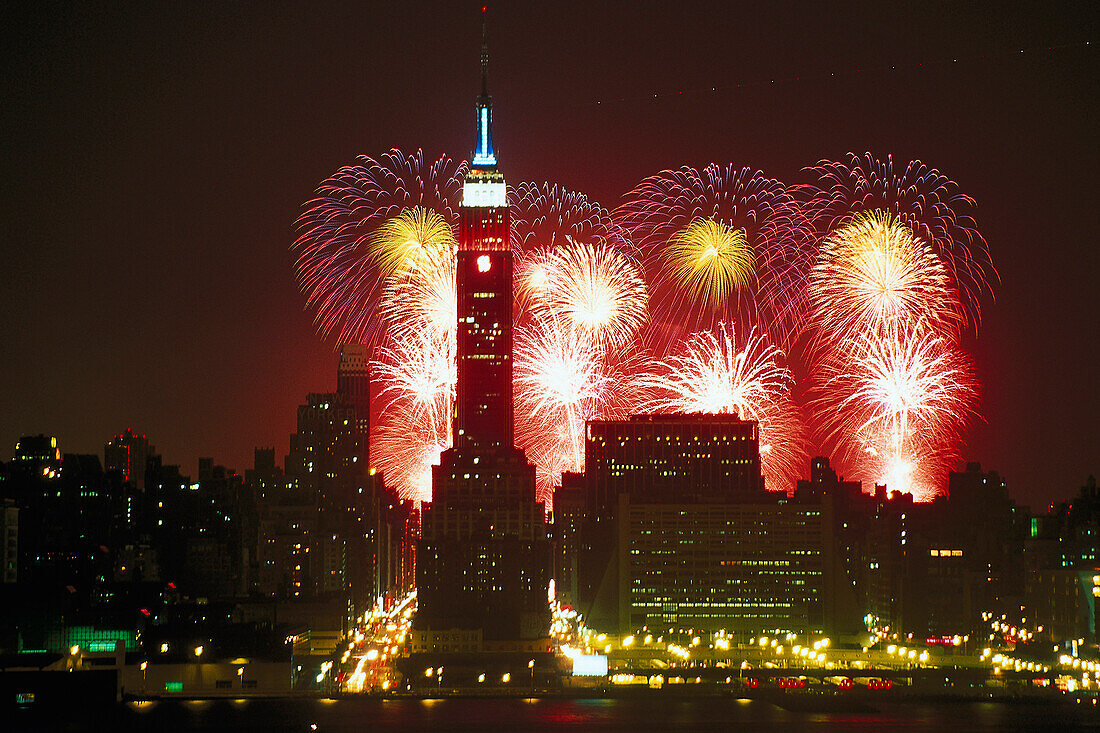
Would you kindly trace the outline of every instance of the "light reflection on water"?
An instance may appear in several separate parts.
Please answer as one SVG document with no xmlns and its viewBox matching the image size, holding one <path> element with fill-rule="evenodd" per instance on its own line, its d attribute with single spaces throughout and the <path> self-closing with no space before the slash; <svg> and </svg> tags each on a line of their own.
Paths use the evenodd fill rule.
<svg viewBox="0 0 1100 733">
<path fill-rule="evenodd" d="M 711 698 L 681 698 L 661 694 L 617 699 L 541 699 L 533 698 L 397 699 L 383 700 L 370 698 L 275 700 L 251 699 L 245 704 L 240 700 L 134 702 L 104 709 L 82 719 L 66 720 L 68 730 L 237 731 L 241 730 L 300 731 L 339 731 L 394 730 L 430 733 L 453 731 L 586 731 L 596 729 L 603 732 L 697 730 L 711 732 L 735 728 L 788 733 L 812 726 L 816 730 L 837 731 L 897 729 L 934 732 L 1006 730 L 1064 731 L 1097 725 L 1095 706 L 1052 703 L 922 703 L 888 702 L 864 710 L 837 712 L 804 712 L 786 710 L 759 699 Z M 15 730 L 42 730 L 61 726 L 55 712 L 49 720 L 34 712 L 17 716 Z"/>
</svg>

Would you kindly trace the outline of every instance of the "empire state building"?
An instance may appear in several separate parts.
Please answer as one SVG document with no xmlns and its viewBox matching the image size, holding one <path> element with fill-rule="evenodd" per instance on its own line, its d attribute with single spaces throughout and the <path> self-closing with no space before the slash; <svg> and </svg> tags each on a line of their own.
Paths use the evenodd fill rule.
<svg viewBox="0 0 1100 733">
<path fill-rule="evenodd" d="M 421 539 L 417 554 L 418 610 L 410 640 L 412 654 L 546 652 L 550 650 L 547 595 L 549 548 L 543 504 L 535 500 L 535 469 L 513 442 L 513 261 L 506 182 L 498 167 L 492 134 L 493 106 L 487 89 L 488 55 L 483 29 L 481 93 L 476 102 L 476 142 L 462 196 L 457 259 L 457 383 L 454 419 L 454 447 L 444 452 L 434 469 L 432 502 L 423 506 Z"/>
</svg>

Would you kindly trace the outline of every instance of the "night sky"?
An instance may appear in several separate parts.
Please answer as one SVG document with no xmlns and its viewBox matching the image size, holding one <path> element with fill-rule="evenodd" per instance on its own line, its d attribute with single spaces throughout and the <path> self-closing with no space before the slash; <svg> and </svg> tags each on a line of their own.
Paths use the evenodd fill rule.
<svg viewBox="0 0 1100 733">
<path fill-rule="evenodd" d="M 199 455 L 244 471 L 254 446 L 275 446 L 280 462 L 306 392 L 335 389 L 335 344 L 318 338 L 293 274 L 293 222 L 318 182 L 360 153 L 377 155 L 393 147 L 464 158 L 472 147 L 480 36 L 479 3 L 139 3 L 5 3 L 0 18 L 6 37 L 0 47 L 0 203 L 2 207 L 0 460 L 8 460 L 20 434 L 56 434 L 63 451 L 100 453 L 107 438 L 128 427 L 147 435 L 167 461 L 194 475 Z M 1037 509 L 1075 493 L 1088 474 L 1100 472 L 1097 189 L 1098 3 L 1033 3 L 1022 9 L 959 3 L 878 3 L 840 12 L 829 3 L 623 3 L 493 3 L 490 32 L 494 132 L 502 169 L 509 181 L 555 181 L 614 207 L 639 179 L 664 168 L 732 161 L 789 182 L 807 181 L 803 166 L 851 151 L 920 159 L 951 177 L 978 202 L 977 218 L 1001 275 L 976 337 L 968 340 L 983 387 L 981 421 L 972 428 L 964 454 L 1007 477 L 1012 497 Z"/>
</svg>

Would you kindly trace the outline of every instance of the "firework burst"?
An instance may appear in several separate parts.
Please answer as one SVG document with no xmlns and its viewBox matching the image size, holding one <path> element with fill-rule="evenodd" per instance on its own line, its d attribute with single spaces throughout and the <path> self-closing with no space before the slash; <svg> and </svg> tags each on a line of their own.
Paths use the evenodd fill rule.
<svg viewBox="0 0 1100 733">
<path fill-rule="evenodd" d="M 986 242 L 974 227 L 973 201 L 940 173 L 914 160 L 902 173 L 869 155 L 812 166 L 817 184 L 793 190 L 753 169 L 718 164 L 661 172 L 640 182 L 613 213 L 581 194 L 550 184 L 521 183 L 509 192 L 516 281 L 515 392 L 517 442 L 537 465 L 540 497 L 546 501 L 562 470 L 582 470 L 585 420 L 622 418 L 636 411 L 731 412 L 760 423 L 762 467 L 771 488 L 788 488 L 803 470 L 807 444 L 784 353 L 797 333 L 807 334 L 816 437 L 855 473 L 928 498 L 956 453 L 968 420 L 974 414 L 977 388 L 970 362 L 957 343 L 963 326 L 978 323 L 980 300 L 996 278 Z M 372 420 L 372 454 L 388 480 L 407 498 L 430 499 L 431 467 L 450 444 L 456 379 L 455 232 L 466 164 L 443 156 L 434 162 L 395 150 L 376 158 L 362 157 L 324 181 L 296 224 L 296 275 L 323 336 L 373 346 L 378 420 Z M 652 363 L 643 339 L 664 358 Z"/>
<path fill-rule="evenodd" d="M 642 353 L 634 340 L 646 317 L 647 294 L 638 264 L 625 254 L 604 243 L 576 244 L 566 237 L 559 246 L 539 248 L 525 253 L 516 264 L 516 294 L 524 313 L 516 337 L 515 364 L 517 443 L 527 450 L 538 468 L 539 496 L 550 501 L 552 489 L 563 470 L 578 471 L 583 467 L 584 424 L 587 419 L 625 416 L 629 395 L 629 373 Z"/>
<path fill-rule="evenodd" d="M 824 240 L 807 288 L 808 309 L 811 314 L 808 323 L 819 340 L 844 342 L 863 330 L 881 331 L 890 321 L 924 319 L 938 331 L 955 335 L 963 316 L 951 278 L 931 248 L 919 241 L 902 221 L 888 212 L 874 211 L 859 214 Z"/>
<path fill-rule="evenodd" d="M 824 441 L 840 452 L 860 474 L 872 476 L 896 489 L 912 492 L 918 500 L 928 500 L 934 496 L 952 460 L 957 459 L 964 430 L 976 410 L 977 384 L 970 361 L 954 340 L 921 321 L 892 320 L 882 331 L 866 331 L 854 337 L 846 354 L 840 352 L 824 363 L 818 376 L 822 381 L 815 404 L 821 418 L 820 427 Z"/>
<path fill-rule="evenodd" d="M 976 205 L 973 199 L 960 191 L 957 185 L 937 170 L 917 161 L 909 162 L 902 173 L 896 172 L 892 158 L 883 161 L 868 153 L 860 157 L 850 153 L 845 161 L 823 160 L 809 169 L 818 179 L 818 184 L 802 188 L 809 212 L 822 232 L 833 231 L 860 211 L 887 210 L 906 224 L 917 238 L 928 243 L 947 269 L 962 300 L 965 315 L 976 326 L 980 318 L 980 303 L 998 278 L 987 243 L 976 227 L 972 212 Z"/>
<path fill-rule="evenodd" d="M 716 309 L 739 290 L 748 287 L 753 279 L 755 270 L 755 253 L 749 245 L 743 229 L 734 229 L 722 223 L 706 219 L 696 219 L 670 239 L 666 252 L 666 261 L 675 278 L 685 289 L 698 294 L 708 307 Z"/>
<path fill-rule="evenodd" d="M 739 347 L 734 327 L 723 324 L 716 331 L 694 333 L 680 350 L 660 362 L 652 373 L 639 378 L 639 384 L 652 396 L 644 408 L 649 412 L 691 412 L 736 414 L 742 419 L 759 421 L 762 468 L 768 483 L 773 488 L 788 489 L 801 473 L 806 457 L 804 432 L 797 407 L 791 397 L 792 373 L 783 365 L 784 355 L 779 349 L 769 344 L 762 334 L 752 331 Z"/>
<path fill-rule="evenodd" d="M 584 425 L 589 419 L 620 419 L 636 409 L 633 377 L 645 357 L 639 350 L 627 349 L 611 358 L 602 346 L 553 318 L 530 323 L 517 331 L 515 355 L 516 414 L 521 417 L 517 422 L 517 444 L 523 447 L 536 466 L 540 500 L 552 501 L 552 493 L 563 471 L 582 471 L 584 463 Z"/>
<path fill-rule="evenodd" d="M 524 423 L 535 428 L 520 442 L 535 445 L 547 443 L 564 449 L 560 462 L 574 467 L 583 461 L 583 423 L 594 415 L 598 402 L 608 382 L 600 370 L 601 352 L 591 342 L 569 329 L 550 323 L 522 329 L 517 333 L 515 359 L 516 367 L 515 378 L 518 412 L 527 418 Z M 543 450 L 551 454 L 556 451 Z"/>
<path fill-rule="evenodd" d="M 676 339 L 683 331 L 706 330 L 728 321 L 744 324 L 767 323 L 775 338 L 786 344 L 790 327 L 797 317 L 803 280 L 809 261 L 812 231 L 797 201 L 782 183 L 748 167 L 711 164 L 700 170 L 685 166 L 675 171 L 667 170 L 643 180 L 627 195 L 627 199 L 613 214 L 642 249 L 646 273 L 651 286 L 651 307 L 669 333 L 657 338 Z"/>
<path fill-rule="evenodd" d="M 451 227 L 457 223 L 457 206 L 468 164 L 443 156 L 429 164 L 420 150 L 410 157 L 395 149 L 375 159 L 362 155 L 355 165 L 343 167 L 320 185 L 296 223 L 298 237 L 295 243 L 297 277 L 322 336 L 334 336 L 338 341 L 378 345 L 384 336 L 382 325 L 376 316 L 382 299 L 383 280 L 379 262 L 373 253 L 372 242 L 379 227 L 402 212 L 421 207 L 435 212 Z"/>
<path fill-rule="evenodd" d="M 566 238 L 566 246 L 536 249 L 521 258 L 516 267 L 517 295 L 524 308 L 540 321 L 554 320 L 563 324 L 582 338 L 604 348 L 620 347 L 632 339 L 647 317 L 647 298 L 646 287 L 638 265 L 622 253 L 605 244 L 575 244 Z"/>
<path fill-rule="evenodd" d="M 390 219 L 380 226 L 372 240 L 372 256 L 378 261 L 383 290 L 380 311 L 390 334 L 400 339 L 414 338 L 417 334 L 428 332 L 432 338 L 454 340 L 457 321 L 456 259 L 457 244 L 451 229 L 439 213 L 417 206 Z"/>
</svg>

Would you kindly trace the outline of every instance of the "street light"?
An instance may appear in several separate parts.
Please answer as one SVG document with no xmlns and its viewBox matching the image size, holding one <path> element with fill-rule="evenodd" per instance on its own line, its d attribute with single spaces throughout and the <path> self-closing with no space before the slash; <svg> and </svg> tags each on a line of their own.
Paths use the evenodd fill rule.
<svg viewBox="0 0 1100 733">
<path fill-rule="evenodd" d="M 142 689 L 143 695 L 146 691 L 147 669 L 148 665 L 146 661 L 142 661 L 140 665 L 140 669 L 142 672 L 143 680 Z"/>
<path fill-rule="evenodd" d="M 199 645 L 194 648 L 194 654 L 197 658 L 202 656 L 204 649 L 203 645 Z"/>
<path fill-rule="evenodd" d="M 535 662 L 533 659 L 529 661 L 527 665 L 530 671 L 531 681 L 531 685 L 533 689 L 534 685 L 534 670 Z"/>
<path fill-rule="evenodd" d="M 245 668 L 242 666 L 237 669 L 237 674 L 241 679 L 242 691 L 244 688 L 244 674 Z"/>
</svg>

